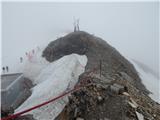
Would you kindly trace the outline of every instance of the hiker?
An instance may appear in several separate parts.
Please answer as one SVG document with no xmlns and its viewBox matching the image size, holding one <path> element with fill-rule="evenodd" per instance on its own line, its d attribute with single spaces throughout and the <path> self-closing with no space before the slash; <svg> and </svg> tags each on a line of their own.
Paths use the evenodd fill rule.
<svg viewBox="0 0 160 120">
<path fill-rule="evenodd" d="M 23 58 L 21 56 L 20 58 L 20 63 L 24 62 L 23 61 Z"/>
<path fill-rule="evenodd" d="M 3 72 L 4 74 L 5 72 L 5 67 L 2 68 Z"/>
<path fill-rule="evenodd" d="M 28 56 L 28 59 L 31 63 L 32 61 L 33 56 L 32 52 L 29 52 L 27 58 Z"/>
<path fill-rule="evenodd" d="M 77 21 L 77 31 L 79 31 L 79 18 Z"/>
<path fill-rule="evenodd" d="M 35 52 L 33 48 L 32 53 L 33 55 Z"/>
<path fill-rule="evenodd" d="M 27 57 L 28 55 L 27 51 L 26 53 L 25 53 Z"/>
<path fill-rule="evenodd" d="M 8 72 L 9 71 L 9 67 L 7 65 L 6 67 L 6 71 Z"/>
</svg>

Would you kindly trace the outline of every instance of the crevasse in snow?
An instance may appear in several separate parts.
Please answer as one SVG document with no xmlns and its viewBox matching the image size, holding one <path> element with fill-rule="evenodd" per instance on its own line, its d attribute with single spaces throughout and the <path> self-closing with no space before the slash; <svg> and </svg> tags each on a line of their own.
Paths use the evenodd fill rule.
<svg viewBox="0 0 160 120">
<path fill-rule="evenodd" d="M 57 96 L 66 90 L 66 89 L 71 88 L 75 85 L 78 80 L 79 75 L 83 73 L 85 70 L 85 66 L 87 62 L 87 58 L 85 55 L 81 56 L 76 54 L 72 54 L 67 56 L 65 56 L 60 59 L 56 61 L 51 63 L 47 62 L 44 58 L 41 57 L 41 54 L 36 54 L 31 61 L 26 61 L 26 62 L 23 69 L 24 69 L 24 75 L 32 80 L 35 85 L 32 89 L 32 95 L 20 106 L 16 109 L 15 113 L 22 111 L 26 109 L 34 106 L 51 99 Z M 61 99 L 42 107 L 32 111 L 27 114 L 33 114 L 34 118 L 40 120 L 53 120 L 62 110 L 66 104 L 68 100 L 67 96 Z"/>
</svg>

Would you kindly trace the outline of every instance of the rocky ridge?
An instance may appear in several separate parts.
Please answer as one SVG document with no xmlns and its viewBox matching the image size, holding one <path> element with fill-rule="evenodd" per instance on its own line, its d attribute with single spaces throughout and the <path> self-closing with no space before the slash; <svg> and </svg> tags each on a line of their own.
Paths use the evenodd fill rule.
<svg viewBox="0 0 160 120">
<path fill-rule="evenodd" d="M 85 69 L 85 73 L 78 78 L 80 83 L 87 75 L 87 73 L 96 67 L 98 69 L 95 73 L 90 76 L 90 80 L 92 84 L 88 86 L 85 86 L 80 90 L 71 94 L 69 98 L 69 102 L 59 116 L 57 116 L 56 120 L 118 120 L 139 120 L 143 119 L 148 120 L 159 120 L 160 116 L 160 105 L 151 99 L 148 95 L 150 93 L 141 82 L 141 80 L 137 72 L 132 64 L 119 53 L 116 49 L 111 46 L 106 42 L 100 38 L 82 31 L 78 31 L 69 34 L 56 40 L 51 42 L 46 48 L 43 52 L 43 57 L 45 57 L 48 61 L 52 62 L 64 56 L 69 54 L 76 53 L 82 55 L 86 55 L 88 59 L 88 63 Z"/>
</svg>

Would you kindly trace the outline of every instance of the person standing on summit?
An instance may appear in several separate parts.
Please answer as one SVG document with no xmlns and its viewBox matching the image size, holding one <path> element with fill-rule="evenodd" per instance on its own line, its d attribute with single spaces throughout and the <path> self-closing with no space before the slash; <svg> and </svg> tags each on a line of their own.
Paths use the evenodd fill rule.
<svg viewBox="0 0 160 120">
<path fill-rule="evenodd" d="M 77 19 L 77 31 L 79 31 L 79 19 Z"/>
<path fill-rule="evenodd" d="M 6 66 L 6 72 L 9 72 L 9 68 L 10 67 Z"/>
<path fill-rule="evenodd" d="M 2 67 L 2 70 L 4 74 L 5 72 L 5 67 Z"/>
<path fill-rule="evenodd" d="M 74 19 L 74 24 L 73 22 L 74 26 L 74 32 L 79 31 L 79 19 L 75 20 L 77 19 Z"/>
<path fill-rule="evenodd" d="M 24 62 L 23 61 L 23 58 L 21 56 L 20 58 L 20 63 Z"/>
</svg>

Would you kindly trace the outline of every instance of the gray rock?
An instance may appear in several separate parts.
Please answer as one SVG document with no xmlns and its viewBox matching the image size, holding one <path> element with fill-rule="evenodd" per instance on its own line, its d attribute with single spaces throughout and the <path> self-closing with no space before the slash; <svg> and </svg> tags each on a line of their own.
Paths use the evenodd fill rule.
<svg viewBox="0 0 160 120">
<path fill-rule="evenodd" d="M 111 93 L 112 92 L 116 94 L 118 94 L 124 91 L 125 91 L 125 90 L 124 86 L 118 84 L 114 84 L 110 86 Z"/>
<path fill-rule="evenodd" d="M 79 117 L 77 118 L 75 119 L 77 120 L 84 120 L 84 119 Z"/>
</svg>

